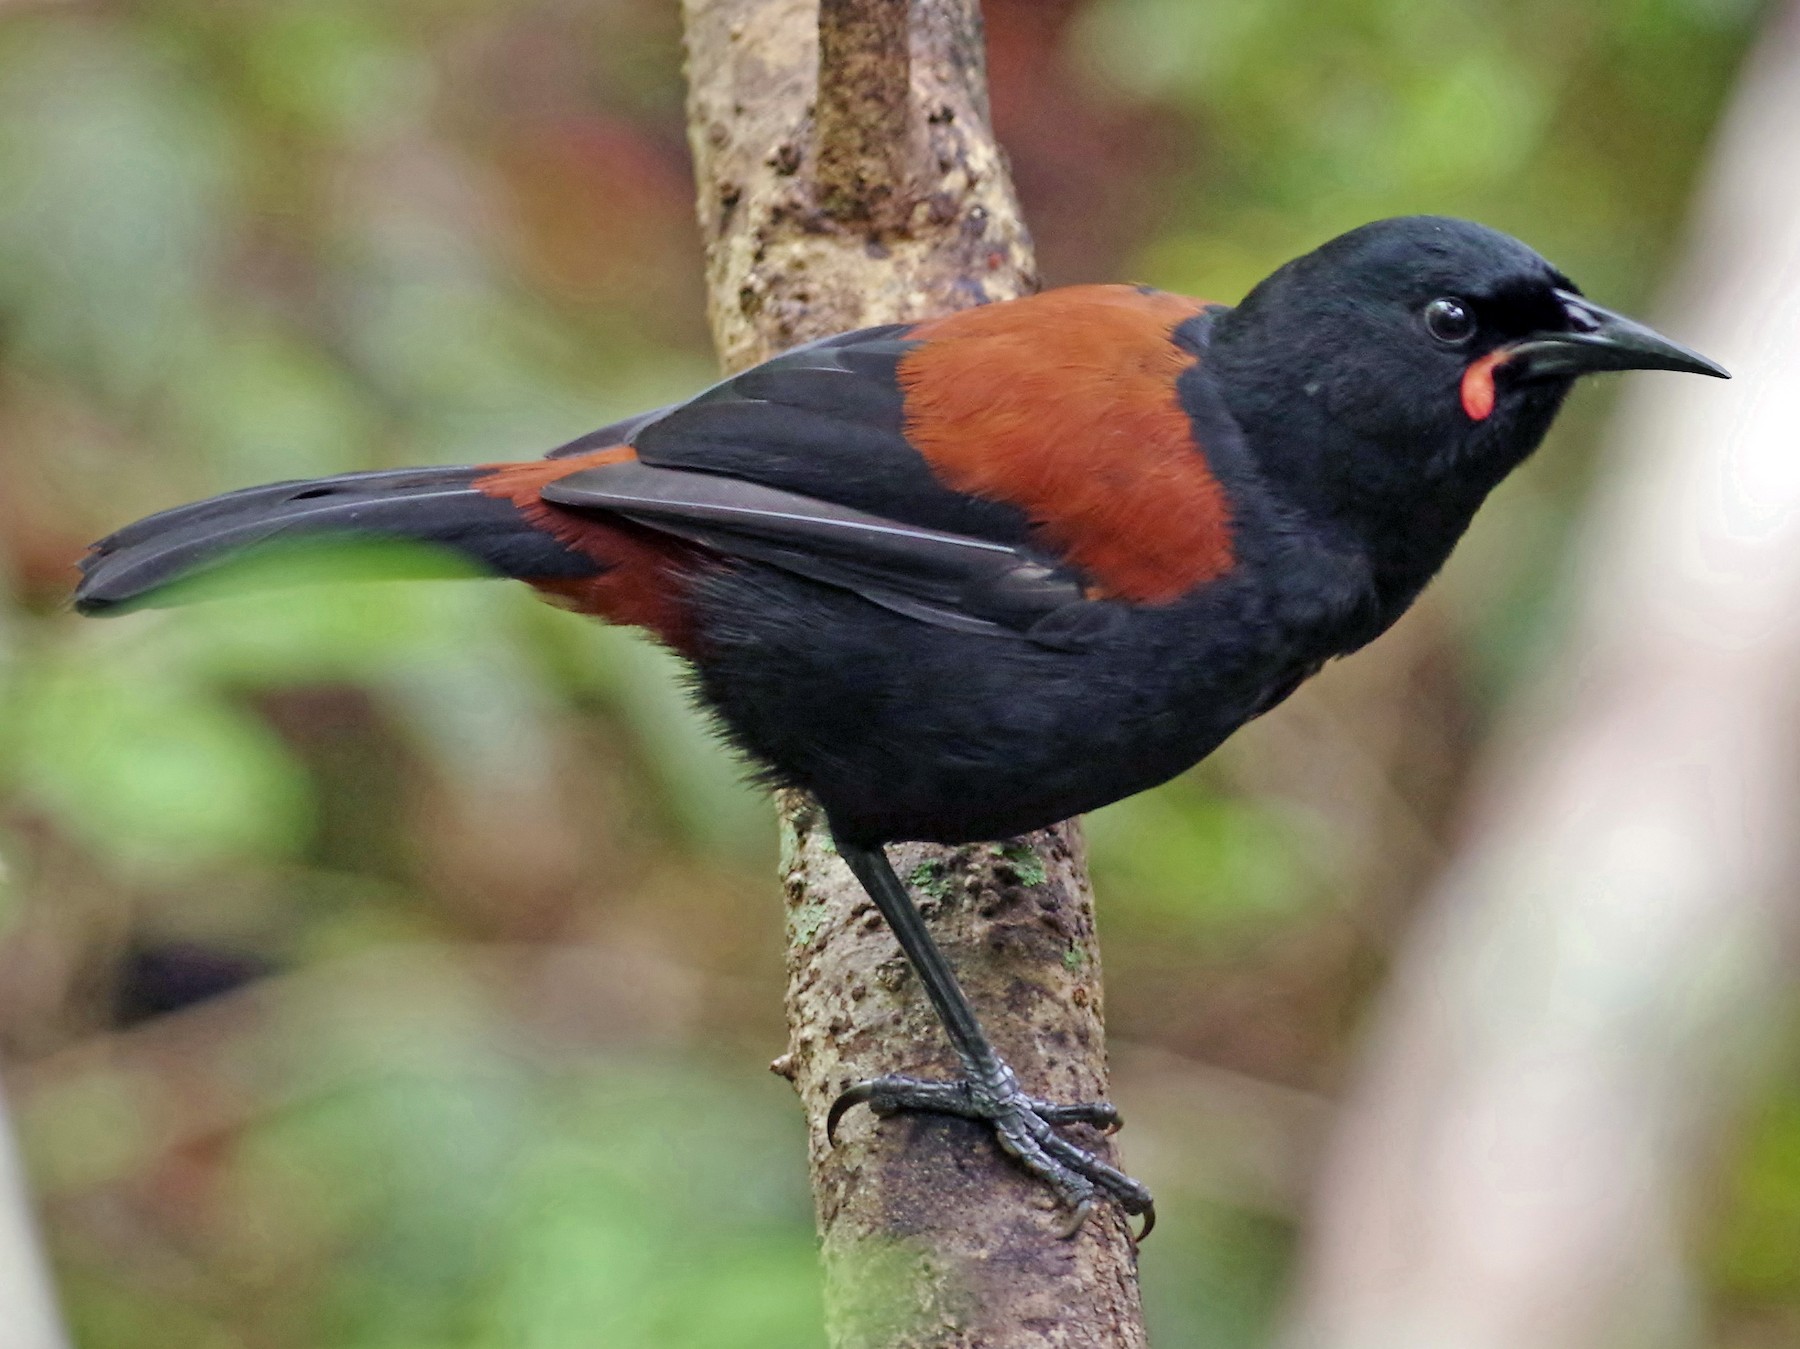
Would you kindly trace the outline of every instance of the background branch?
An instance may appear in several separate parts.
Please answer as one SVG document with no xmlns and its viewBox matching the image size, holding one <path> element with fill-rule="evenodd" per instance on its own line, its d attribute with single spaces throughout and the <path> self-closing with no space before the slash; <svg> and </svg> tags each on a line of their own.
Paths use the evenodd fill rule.
<svg viewBox="0 0 1800 1349">
<path fill-rule="evenodd" d="M 69 1349 L 52 1281 L 39 1244 L 32 1203 L 18 1154 L 4 1094 L 0 1094 L 0 1341 L 9 1349 Z"/>
<path fill-rule="evenodd" d="M 1794 471 L 1794 426 L 1800 413 L 1800 184 L 1784 169 L 1800 151 L 1800 5 L 1779 13 L 1727 122 L 1673 330 L 1728 364 L 1736 382 L 1635 379 L 1620 416 L 1609 495 L 1589 529 L 1584 608 L 1556 687 L 1536 707 L 1528 750 L 1494 776 L 1470 848 L 1442 883 L 1388 998 L 1370 1064 L 1339 1133 L 1304 1279 L 1295 1341 L 1312 1349 L 1559 1349 L 1692 1343 L 1701 1315 L 1682 1249 L 1709 1155 L 1742 1100 L 1745 1071 L 1779 1019 L 1777 961 L 1791 934 L 1797 763 L 1795 669 L 1800 667 L 1800 478 Z"/>
<path fill-rule="evenodd" d="M 803 340 L 864 325 L 905 320 L 1023 294 L 1036 286 L 1030 248 L 987 116 L 979 9 L 974 0 L 826 0 L 823 49 L 818 0 L 685 0 L 691 119 L 715 340 L 727 368 L 738 369 Z M 816 807 L 792 798 L 783 803 L 788 912 L 790 1049 L 775 1065 L 796 1084 L 811 1121 L 811 1175 L 826 1264 L 830 1332 L 836 1345 L 1131 1346 L 1143 1344 L 1133 1250 L 1121 1215 L 1105 1205 L 1075 1242 L 1057 1241 L 1048 1194 L 1005 1162 L 983 1129 L 961 1121 L 918 1118 L 881 1122 L 862 1112 L 845 1122 L 836 1150 L 826 1147 L 821 1125 L 828 1103 L 852 1080 L 894 1070 L 940 1075 L 954 1068 L 941 1034 L 888 932 L 829 845 Z M 998 1044 L 1034 1093 L 1071 1101 L 1107 1094 L 1098 956 L 1080 832 L 1071 823 L 1015 843 L 948 850 L 908 847 L 892 850 Z"/>
</svg>

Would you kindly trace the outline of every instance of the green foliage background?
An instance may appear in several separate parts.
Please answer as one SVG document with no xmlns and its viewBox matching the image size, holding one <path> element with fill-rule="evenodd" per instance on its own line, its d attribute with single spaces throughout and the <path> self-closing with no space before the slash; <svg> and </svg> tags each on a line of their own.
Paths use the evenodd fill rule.
<svg viewBox="0 0 1800 1349">
<path fill-rule="evenodd" d="M 788 1349 L 821 1342 L 800 1120 L 786 1088 L 757 1067 L 781 1048 L 779 924 L 767 811 L 686 705 L 672 661 L 647 646 L 476 580 L 240 588 L 179 611 L 84 623 L 63 607 L 82 543 L 144 512 L 252 482 L 371 466 L 523 457 L 711 378 L 681 127 L 678 36 L 671 0 L 265 0 L 20 3 L 0 8 L 0 1008 L 9 1083 L 70 1312 L 83 1347 Z M 1610 304 L 1650 306 L 1759 7 L 1731 0 L 989 0 L 997 108 L 1053 282 L 1127 277 L 1229 301 L 1280 261 L 1366 218 L 1419 210 L 1472 215 L 1523 235 Z M 1190 1068 L 1228 1074 L 1272 1118 L 1325 1109 L 1394 936 L 1452 834 L 1457 787 L 1496 700 L 1529 668 L 1555 615 L 1558 546 L 1586 485 L 1605 392 L 1585 392 L 1542 457 L 1494 503 L 1432 600 L 1402 629 L 1187 778 L 1092 820 L 1130 1161 L 1163 1190 L 1164 1223 L 1143 1264 L 1160 1344 L 1265 1344 L 1293 1245 L 1305 1155 L 1192 1125 L 1177 1089 Z M 1800 1117 L 1788 1082 L 1751 1126 L 1704 1251 L 1719 1343 L 1748 1346 L 1800 1336 Z"/>
</svg>

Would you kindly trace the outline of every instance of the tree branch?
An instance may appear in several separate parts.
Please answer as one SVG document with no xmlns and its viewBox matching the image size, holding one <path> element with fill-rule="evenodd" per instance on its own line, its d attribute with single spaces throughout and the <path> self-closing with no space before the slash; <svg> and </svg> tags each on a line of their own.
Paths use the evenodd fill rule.
<svg viewBox="0 0 1800 1349">
<path fill-rule="evenodd" d="M 977 0 L 825 0 L 826 42 L 819 42 L 820 0 L 684 0 L 690 87 L 689 113 L 715 338 L 727 369 L 738 369 L 804 340 L 864 325 L 902 321 L 1026 293 L 1035 287 L 1031 250 L 989 122 Z M 851 1081 L 893 1070 L 943 1075 L 955 1070 L 942 1035 L 891 936 L 829 844 L 816 806 L 792 797 L 783 801 L 789 944 L 789 1050 L 775 1065 L 797 1088 L 810 1117 L 812 1181 L 825 1261 L 831 1338 L 836 1346 L 1137 1347 L 1143 1344 L 1134 1255 L 1122 1216 L 1103 1206 L 1075 1241 L 1058 1241 L 1048 1195 L 1001 1156 L 985 1130 L 955 1119 L 849 1117 L 833 1150 L 821 1127 L 828 1103 Z M 910 846 L 891 850 L 996 1041 L 1034 1094 L 1076 1101 L 1106 1094 L 1098 951 L 1079 828 L 1068 823 L 1024 841 L 947 850 Z"/>
<path fill-rule="evenodd" d="M 818 87 L 816 111 L 817 180 L 821 207 L 844 223 L 867 222 L 889 232 L 902 227 L 921 165 L 916 162 L 916 111 L 911 98 L 910 0 L 820 0 Z"/>
</svg>

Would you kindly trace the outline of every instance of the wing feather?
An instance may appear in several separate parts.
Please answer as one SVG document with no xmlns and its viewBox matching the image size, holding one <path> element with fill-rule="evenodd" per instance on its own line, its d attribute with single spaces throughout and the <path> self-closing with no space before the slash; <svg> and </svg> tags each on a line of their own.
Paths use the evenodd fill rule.
<svg viewBox="0 0 1800 1349">
<path fill-rule="evenodd" d="M 725 554 L 761 561 L 858 593 L 878 604 L 932 622 L 970 632 L 1028 635 L 1036 624 L 1063 609 L 1086 603 L 1079 577 L 1027 548 L 891 520 L 838 504 L 737 479 L 622 460 L 579 470 L 542 487 L 544 501 L 564 509 L 614 514 Z M 1068 625 L 1064 618 L 1052 625 L 1059 633 Z"/>
<path fill-rule="evenodd" d="M 1103 629 L 1117 604 L 1161 604 L 1179 598 L 1233 566 L 1228 502 L 1183 407 L 1178 383 L 1200 358 L 1199 346 L 1178 336 L 1205 308 L 1195 301 L 1132 287 L 1092 285 L 970 310 L 920 324 L 865 329 L 810 343 L 725 380 L 685 403 L 606 428 L 555 453 L 560 457 L 627 443 L 541 487 L 543 501 L 565 512 L 617 515 L 723 554 L 758 560 L 856 592 L 891 609 L 964 630 L 1072 641 Z"/>
</svg>

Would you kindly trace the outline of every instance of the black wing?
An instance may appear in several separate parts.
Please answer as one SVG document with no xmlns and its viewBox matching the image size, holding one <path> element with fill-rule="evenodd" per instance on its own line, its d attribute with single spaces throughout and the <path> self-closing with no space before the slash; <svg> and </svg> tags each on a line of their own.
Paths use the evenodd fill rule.
<svg viewBox="0 0 1800 1349">
<path fill-rule="evenodd" d="M 927 528 L 1023 546 L 1031 540 L 1031 523 L 1024 511 L 1007 502 L 970 496 L 946 485 L 906 435 L 905 395 L 899 378 L 899 363 L 915 346 L 909 325 L 887 325 L 834 336 L 796 348 L 717 384 L 686 403 L 639 421 L 628 439 L 644 464 L 722 475 L 827 501 Z"/>
<path fill-rule="evenodd" d="M 1103 607 L 1086 601 L 1079 576 L 1027 547 L 900 522 L 837 503 L 731 477 L 626 461 L 579 470 L 544 486 L 542 498 L 563 508 L 613 513 L 727 555 L 751 559 L 851 591 L 896 612 L 956 630 L 991 635 L 1022 635 L 1060 646 L 1080 637 L 1094 624 L 1077 613 Z"/>
</svg>

